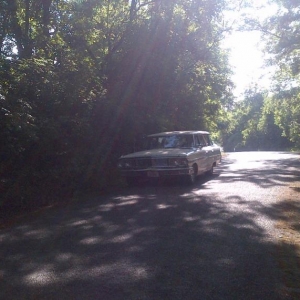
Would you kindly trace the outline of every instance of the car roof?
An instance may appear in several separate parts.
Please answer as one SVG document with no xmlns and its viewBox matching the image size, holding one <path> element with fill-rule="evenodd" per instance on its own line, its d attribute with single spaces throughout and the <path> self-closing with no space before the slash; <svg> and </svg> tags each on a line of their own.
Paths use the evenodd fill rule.
<svg viewBox="0 0 300 300">
<path fill-rule="evenodd" d="M 196 134 L 209 134 L 209 132 L 205 131 L 172 131 L 170 132 L 164 132 L 148 135 L 148 137 L 165 136 L 175 135 L 179 135 Z"/>
</svg>

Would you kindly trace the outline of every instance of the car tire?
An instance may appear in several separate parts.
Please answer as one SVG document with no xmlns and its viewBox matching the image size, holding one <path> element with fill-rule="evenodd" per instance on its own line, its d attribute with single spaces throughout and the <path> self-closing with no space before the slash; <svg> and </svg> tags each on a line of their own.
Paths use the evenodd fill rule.
<svg viewBox="0 0 300 300">
<path fill-rule="evenodd" d="M 214 172 L 214 164 L 212 164 L 211 168 L 205 173 L 209 176 L 213 176 Z"/>
<path fill-rule="evenodd" d="M 186 178 L 187 185 L 188 184 L 190 184 L 191 185 L 195 183 L 197 175 L 198 169 L 197 170 L 197 165 L 193 165 L 193 173 L 188 175 Z"/>
<path fill-rule="evenodd" d="M 137 186 L 139 181 L 138 178 L 134 177 L 126 177 L 126 180 L 127 186 L 131 187 L 133 186 Z"/>
</svg>

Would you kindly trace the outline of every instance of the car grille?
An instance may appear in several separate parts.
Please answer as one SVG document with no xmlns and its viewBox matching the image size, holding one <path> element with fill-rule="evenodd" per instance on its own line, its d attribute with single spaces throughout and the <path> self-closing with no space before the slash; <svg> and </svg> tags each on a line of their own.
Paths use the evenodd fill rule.
<svg viewBox="0 0 300 300">
<path fill-rule="evenodd" d="M 151 158 L 143 158 L 139 159 L 134 159 L 134 165 L 136 169 L 144 169 L 152 166 L 152 163 Z"/>
<path fill-rule="evenodd" d="M 167 167 L 169 165 L 168 160 L 169 159 L 163 159 L 159 158 L 157 159 L 152 159 L 152 166 L 161 167 Z"/>
<path fill-rule="evenodd" d="M 167 167 L 169 166 L 168 159 L 154 158 L 150 158 L 140 158 L 132 159 L 131 162 L 133 169 L 146 169 L 152 167 L 152 166 L 157 167 Z"/>
</svg>

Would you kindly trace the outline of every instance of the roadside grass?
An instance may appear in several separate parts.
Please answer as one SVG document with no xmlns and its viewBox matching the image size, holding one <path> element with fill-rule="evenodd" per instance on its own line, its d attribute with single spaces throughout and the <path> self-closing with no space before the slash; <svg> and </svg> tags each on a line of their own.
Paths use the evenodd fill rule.
<svg viewBox="0 0 300 300">
<path fill-rule="evenodd" d="M 281 206 L 282 210 L 283 218 L 277 223 L 277 227 L 280 231 L 278 251 L 278 258 L 280 266 L 283 271 L 284 283 L 288 291 L 294 299 L 300 299 L 300 182 L 292 183 L 287 189 L 282 198 Z"/>
</svg>

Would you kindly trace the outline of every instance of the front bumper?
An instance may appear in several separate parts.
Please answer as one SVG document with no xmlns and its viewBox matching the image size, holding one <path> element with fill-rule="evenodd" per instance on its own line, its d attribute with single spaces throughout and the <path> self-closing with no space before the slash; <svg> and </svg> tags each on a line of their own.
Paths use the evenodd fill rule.
<svg viewBox="0 0 300 300">
<path fill-rule="evenodd" d="M 191 167 L 187 168 L 182 168 L 170 169 L 166 168 L 162 169 L 150 168 L 152 169 L 134 170 L 121 170 L 121 175 L 125 177 L 142 177 L 146 178 L 161 177 L 168 177 L 177 176 L 188 175 L 193 173 L 193 169 L 194 168 Z"/>
</svg>

